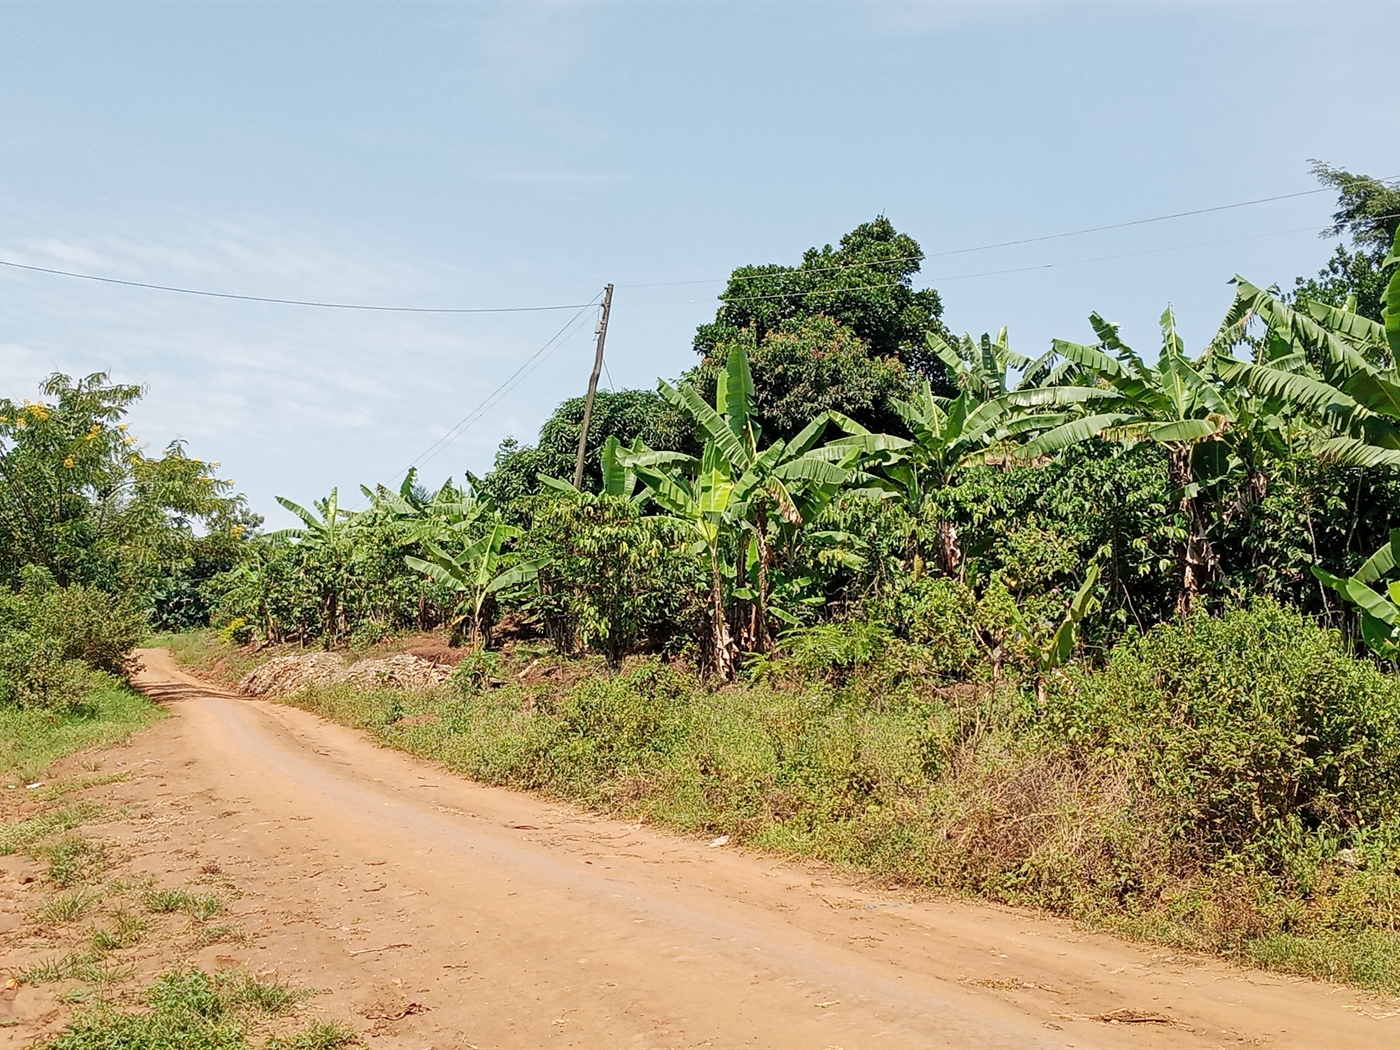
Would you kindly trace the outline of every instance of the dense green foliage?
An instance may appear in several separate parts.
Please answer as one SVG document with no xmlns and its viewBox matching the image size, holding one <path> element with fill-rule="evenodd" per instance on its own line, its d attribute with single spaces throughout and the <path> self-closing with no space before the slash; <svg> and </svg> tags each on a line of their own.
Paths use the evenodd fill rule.
<svg viewBox="0 0 1400 1050">
<path fill-rule="evenodd" d="M 500 446 L 494 468 L 480 486 L 482 494 L 501 507 L 511 507 L 540 490 L 539 474 L 566 480 L 573 477 L 584 404 L 582 397 L 565 400 L 545 423 L 534 446 L 522 446 L 510 438 Z M 687 419 L 651 391 L 627 390 L 615 392 L 599 390 L 590 417 L 588 448 L 599 450 L 608 437 L 614 437 L 629 447 L 639 438 L 649 447 L 695 451 Z M 586 459 L 583 489 L 597 492 L 602 484 L 596 454 Z"/>
<path fill-rule="evenodd" d="M 751 327 L 758 344 L 790 322 L 820 315 L 836 320 L 865 343 L 874 359 L 892 358 L 939 382 L 945 374 L 941 360 L 928 349 L 927 334 L 947 334 L 941 322 L 942 302 L 935 289 L 913 290 L 912 277 L 918 273 L 924 252 L 912 237 L 897 232 L 889 220 L 882 216 L 843 235 L 837 247 L 809 248 L 799 266 L 753 265 L 736 268 L 720 298 L 723 304 L 714 322 L 700 327 L 693 343 L 699 354 L 722 360 L 727 356 L 727 344 Z"/>
<path fill-rule="evenodd" d="M 905 643 L 874 624 L 820 625 L 791 634 L 784 652 L 754 663 L 739 683 L 716 690 L 657 660 L 638 661 L 619 674 L 568 674 L 567 665 L 526 653 L 495 660 L 488 673 L 467 662 L 451 685 L 418 695 L 333 686 L 301 692 L 291 702 L 368 729 L 384 742 L 443 762 L 473 777 L 588 803 L 617 813 L 867 870 L 908 883 L 1046 907 L 1120 929 L 1384 988 L 1400 987 L 1396 940 L 1386 903 L 1396 891 L 1400 841 L 1395 802 L 1400 785 L 1400 683 L 1353 656 L 1337 635 L 1269 602 L 1216 618 L 1204 612 L 1131 638 L 1098 669 L 1082 666 L 1058 681 L 1042 704 L 1018 690 L 943 684 L 950 653 L 932 634 L 928 644 Z M 1326 965 L 1305 953 L 1328 938 L 1369 948 L 1341 952 Z"/>
<path fill-rule="evenodd" d="M 597 395 L 582 486 L 571 485 L 583 401 L 560 405 L 533 446 L 503 443 L 491 474 L 426 492 L 412 471 L 397 488 L 364 488 L 368 509 L 280 500 L 300 524 L 266 536 L 207 468 L 175 446 L 157 461 L 132 453 L 117 420 L 135 390 L 55 378 L 49 405 L 0 406 L 0 525 L 15 537 L 0 606 L 0 704 L 73 714 L 101 671 L 119 673 L 143 612 L 158 625 L 187 626 L 208 614 L 227 643 L 360 646 L 404 630 L 435 630 L 469 650 L 449 688 L 408 697 L 338 686 L 301 694 L 300 701 L 476 776 L 957 891 L 972 891 L 1288 967 L 1400 989 L 1400 939 L 1387 918 L 1400 864 L 1400 688 L 1391 672 L 1400 649 L 1400 530 L 1400 246 L 1393 186 L 1320 166 L 1340 195 L 1335 230 L 1351 237 L 1323 275 L 1286 298 L 1243 279 L 1212 340 L 1188 350 L 1168 309 L 1159 346 L 1142 355 L 1097 313 L 1089 342 L 1057 340 L 1035 360 L 1012 349 L 1008 334 L 951 337 L 936 292 L 912 288 L 922 250 L 882 217 L 792 266 L 736 269 L 715 319 L 695 336 L 703 361 L 673 384 Z M 16 493 L 42 493 L 46 516 L 32 516 Z"/>
<path fill-rule="evenodd" d="M 187 456 L 180 443 L 172 443 L 159 458 L 146 456 L 120 420 L 141 392 L 139 387 L 113 384 L 101 373 L 76 381 L 57 373 L 44 384 L 42 402 L 0 400 L 0 585 L 15 585 L 21 568 L 30 564 L 44 567 L 62 584 L 81 583 L 149 600 L 154 584 L 201 563 L 233 563 L 238 558 L 238 537 L 258 520 L 249 516 L 240 498 L 227 496 L 231 484 L 214 477 L 214 465 Z"/>
</svg>

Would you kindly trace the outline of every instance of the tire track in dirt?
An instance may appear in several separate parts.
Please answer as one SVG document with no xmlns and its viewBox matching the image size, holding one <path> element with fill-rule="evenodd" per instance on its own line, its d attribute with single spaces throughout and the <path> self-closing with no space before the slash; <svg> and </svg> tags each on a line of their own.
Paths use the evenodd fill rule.
<svg viewBox="0 0 1400 1050">
<path fill-rule="evenodd" d="M 331 1015 L 356 1016 L 375 1047 L 599 1046 L 965 1047 L 1034 1046 L 1400 1045 L 1400 1019 L 1386 1016 L 1394 1007 L 1348 989 L 1246 970 L 1079 931 L 1067 923 L 1003 909 L 953 902 L 912 902 L 845 882 L 820 868 L 707 844 L 464 780 L 426 762 L 377 746 L 364 735 L 289 707 L 229 696 L 178 670 L 165 650 L 147 650 L 138 684 L 177 715 L 141 735 L 126 750 L 125 761 L 160 773 L 104 789 L 114 801 L 139 803 L 158 789 L 180 800 L 182 819 L 164 847 L 238 873 L 244 924 L 257 938 L 237 961 L 329 990 L 319 1006 Z"/>
</svg>

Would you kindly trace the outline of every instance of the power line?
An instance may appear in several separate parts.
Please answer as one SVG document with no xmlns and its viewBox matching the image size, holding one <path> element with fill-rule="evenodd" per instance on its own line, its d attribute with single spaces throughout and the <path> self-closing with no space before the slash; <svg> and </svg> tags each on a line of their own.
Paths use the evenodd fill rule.
<svg viewBox="0 0 1400 1050">
<path fill-rule="evenodd" d="M 1145 218 L 1130 221 L 933 253 L 896 257 L 824 267 L 792 267 L 789 272 L 818 273 L 875 267 L 901 262 L 919 262 L 928 260 L 1053 240 L 1132 227 L 1318 194 L 1332 191 L 1332 186 L 1315 189 Z M 758 280 L 778 275 L 772 274 L 752 274 L 710 279 L 618 285 L 627 288 L 662 287 L 696 284 L 719 283 L 736 280 Z"/>
<path fill-rule="evenodd" d="M 583 305 L 575 315 L 498 387 L 452 428 L 410 463 L 409 468 L 429 462 L 449 444 L 483 417 L 486 412 L 515 384 L 546 359 L 573 333 L 568 330 L 572 329 L 587 310 L 595 305 L 598 297 L 594 296 L 594 301 Z"/>
<path fill-rule="evenodd" d="M 1316 227 L 1311 226 L 1240 237 L 1215 240 L 1142 251 L 1055 262 L 988 271 L 927 277 L 929 281 L 934 283 L 1055 268 L 1066 266 L 1138 257 L 1197 248 L 1314 231 Z M 812 290 L 749 296 L 719 297 L 722 302 L 729 303 L 756 300 L 799 298 L 806 296 L 852 294 L 885 288 L 908 287 L 902 281 L 876 285 L 864 285 L 844 288 Z M 692 304 L 711 301 L 690 299 L 631 303 L 635 306 L 654 306 Z"/>
<path fill-rule="evenodd" d="M 585 308 L 593 303 L 514 307 L 470 308 L 414 307 L 328 302 L 229 293 L 134 281 L 44 267 L 0 259 L 0 266 L 27 271 L 68 277 L 115 285 L 221 299 L 310 307 L 326 309 L 429 314 L 474 314 L 540 312 Z"/>
</svg>

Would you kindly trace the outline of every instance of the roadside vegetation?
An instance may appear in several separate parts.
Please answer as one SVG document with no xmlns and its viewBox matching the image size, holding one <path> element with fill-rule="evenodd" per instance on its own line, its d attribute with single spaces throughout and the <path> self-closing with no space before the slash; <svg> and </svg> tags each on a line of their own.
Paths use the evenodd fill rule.
<svg viewBox="0 0 1400 1050">
<path fill-rule="evenodd" d="M 443 687 L 415 690 L 315 685 L 286 698 L 477 778 L 847 867 L 904 885 L 1046 908 L 1097 925 L 1281 969 L 1400 991 L 1400 937 L 1390 905 L 1400 887 L 1400 590 L 1393 590 L 1400 509 L 1400 188 L 1319 165 L 1316 173 L 1339 192 L 1336 230 L 1347 242 L 1322 273 L 1285 291 L 1234 277 L 1235 300 L 1206 343 L 1188 348 L 1169 308 L 1154 347 L 1133 349 L 1119 325 L 1093 313 L 1079 336 L 1024 355 L 1006 331 L 959 338 L 944 326 L 937 293 L 913 289 L 921 249 L 883 217 L 788 266 L 736 269 L 715 320 L 697 331 L 695 368 L 650 390 L 598 394 L 582 487 L 570 484 L 584 406 L 566 401 L 531 446 L 504 441 L 492 472 L 427 489 L 417 475 L 362 490 L 364 510 L 347 510 L 337 492 L 306 503 L 282 500 L 300 524 L 271 534 L 178 448 L 160 462 L 208 501 L 162 500 L 163 540 L 113 548 L 151 552 L 97 580 L 30 558 L 11 572 L 17 601 L 86 585 L 133 603 L 188 663 L 236 679 L 264 658 L 304 649 L 382 651 L 410 633 L 437 632 L 457 669 Z"/>
</svg>

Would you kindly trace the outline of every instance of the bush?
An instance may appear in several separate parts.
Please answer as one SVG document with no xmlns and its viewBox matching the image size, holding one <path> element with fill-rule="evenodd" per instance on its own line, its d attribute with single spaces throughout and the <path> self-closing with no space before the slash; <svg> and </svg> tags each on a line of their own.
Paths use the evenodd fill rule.
<svg viewBox="0 0 1400 1050">
<path fill-rule="evenodd" d="M 97 681 L 92 672 L 125 673 L 127 657 L 144 633 L 143 618 L 130 604 L 95 588 L 79 586 L 57 587 L 46 570 L 28 565 L 21 574 L 23 582 L 20 592 L 0 592 L 0 701 L 24 708 L 67 709 L 82 703 Z"/>
<path fill-rule="evenodd" d="M 696 614 L 697 598 L 705 589 L 702 565 L 688 550 L 689 537 L 681 523 L 672 518 L 642 516 L 635 504 L 621 497 L 583 495 L 575 497 L 543 498 L 538 502 L 524 546 L 526 557 L 550 558 L 538 576 L 538 594 L 530 606 L 543 618 L 547 631 L 561 651 L 572 654 L 578 647 L 604 655 L 611 666 L 619 666 L 622 656 L 641 646 L 666 647 Z"/>
<path fill-rule="evenodd" d="M 1321 628 L 1297 613 L 1263 600 L 1217 619 L 1200 612 L 1185 623 L 1163 625 L 1115 649 L 1102 672 L 1078 671 L 1052 698 L 1046 729 L 1082 756 L 1112 756 L 1152 790 L 1174 816 L 1173 832 L 1198 846 L 1203 859 L 1244 853 L 1279 874 L 1307 836 L 1330 835 L 1347 841 L 1394 820 L 1400 800 L 1400 685 L 1368 661 L 1351 658 L 1338 633 Z"/>
</svg>

